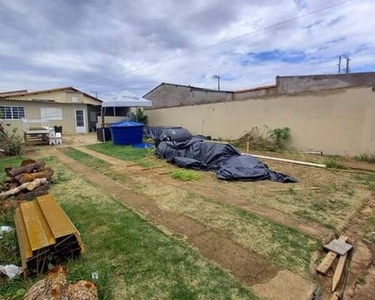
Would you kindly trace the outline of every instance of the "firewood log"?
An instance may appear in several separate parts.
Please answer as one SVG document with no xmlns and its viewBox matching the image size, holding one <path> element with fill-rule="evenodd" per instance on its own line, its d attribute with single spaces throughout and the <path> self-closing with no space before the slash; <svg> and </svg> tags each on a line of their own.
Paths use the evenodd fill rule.
<svg viewBox="0 0 375 300">
<path fill-rule="evenodd" d="M 16 178 L 20 175 L 18 175 L 15 177 L 14 178 L 22 184 L 26 182 L 30 182 L 36 179 L 37 178 L 46 178 L 49 180 L 53 176 L 54 172 L 51 168 L 47 168 L 42 171 L 34 173 L 24 173 L 18 178 Z"/>
<path fill-rule="evenodd" d="M 36 161 L 32 159 L 25 159 L 27 160 L 23 160 L 21 163 L 21 167 L 24 166 L 35 163 Z"/>
<path fill-rule="evenodd" d="M 65 300 L 69 300 L 67 291 L 68 287 L 67 275 L 67 271 L 65 266 L 59 266 L 50 270 L 46 278 L 41 280 L 36 283 L 28 290 L 24 296 L 23 300 L 50 300 L 54 299 Z"/>
<path fill-rule="evenodd" d="M 97 300 L 98 298 L 97 288 L 95 284 L 91 282 L 83 280 L 77 282 L 73 284 L 69 284 L 67 280 L 67 271 L 65 266 L 59 266 L 50 270 L 46 278 L 39 281 L 33 285 L 31 287 L 24 296 L 23 300 L 50 300 L 54 299 L 59 300 Z"/>
<path fill-rule="evenodd" d="M 44 184 L 48 181 L 47 178 L 36 178 L 34 181 L 25 183 L 26 185 L 26 189 L 29 191 L 31 191 L 40 186 L 43 184 Z"/>
<path fill-rule="evenodd" d="M 69 285 L 68 290 L 69 300 L 97 300 L 98 298 L 98 294 L 96 285 L 93 283 L 85 280 L 81 280 L 77 282 Z"/>
<path fill-rule="evenodd" d="M 17 199 L 22 200 L 29 200 L 34 198 L 37 197 L 48 194 L 48 190 L 50 185 L 51 184 L 47 181 L 48 182 L 38 187 L 31 191 L 23 193 L 21 193 L 17 195 Z"/>
<path fill-rule="evenodd" d="M 31 191 L 37 187 L 47 182 L 47 180 L 46 178 L 42 178 L 40 179 L 36 179 L 32 182 L 27 182 L 15 188 L 9 190 L 5 192 L 0 193 L 0 199 L 6 199 L 12 196 L 16 195 L 21 192 L 27 190 Z"/>
<path fill-rule="evenodd" d="M 8 173 L 10 176 L 14 177 L 19 174 L 24 173 L 30 173 L 41 170 L 44 167 L 45 163 L 44 161 L 39 161 L 31 164 L 10 170 Z"/>
</svg>

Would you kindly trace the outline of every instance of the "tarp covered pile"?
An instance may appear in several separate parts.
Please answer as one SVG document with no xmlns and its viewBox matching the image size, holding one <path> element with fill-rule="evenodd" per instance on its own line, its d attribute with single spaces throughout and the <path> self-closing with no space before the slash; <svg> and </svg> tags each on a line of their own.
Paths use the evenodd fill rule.
<svg viewBox="0 0 375 300">
<path fill-rule="evenodd" d="M 197 169 L 215 171 L 219 179 L 228 180 L 243 180 L 254 181 L 268 179 L 274 181 L 286 183 L 291 182 L 297 182 L 297 180 L 289 176 L 270 170 L 267 165 L 263 164 L 259 159 L 249 155 L 243 155 L 234 147 L 228 144 L 216 143 L 194 137 L 182 142 L 174 141 L 161 141 L 156 148 L 155 154 L 161 158 L 166 159 L 168 162 L 173 163 L 180 167 Z"/>
</svg>

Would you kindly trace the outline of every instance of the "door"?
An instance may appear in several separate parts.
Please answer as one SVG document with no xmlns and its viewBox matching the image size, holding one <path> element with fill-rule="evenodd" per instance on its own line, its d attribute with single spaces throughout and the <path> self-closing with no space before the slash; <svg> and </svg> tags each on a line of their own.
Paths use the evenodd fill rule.
<svg viewBox="0 0 375 300">
<path fill-rule="evenodd" d="M 75 110 L 75 121 L 76 133 L 85 133 L 87 132 L 86 125 L 85 114 L 85 110 Z"/>
</svg>

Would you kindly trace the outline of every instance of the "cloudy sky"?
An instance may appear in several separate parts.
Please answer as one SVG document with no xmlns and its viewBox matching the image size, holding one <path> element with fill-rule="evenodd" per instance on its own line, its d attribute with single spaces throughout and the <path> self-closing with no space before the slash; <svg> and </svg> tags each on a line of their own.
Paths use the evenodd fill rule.
<svg viewBox="0 0 375 300">
<path fill-rule="evenodd" d="M 169 82 L 215 88 L 217 83 L 211 76 L 215 74 L 222 76 L 222 89 L 229 90 L 242 89 L 265 84 L 273 84 L 277 75 L 337 73 L 337 56 L 344 54 L 351 55 L 351 72 L 375 71 L 375 0 L 356 0 L 264 30 L 260 29 L 330 6 L 343 0 L 185 0 L 131 0 L 0 0 L 0 91 L 19 89 L 33 90 L 63 86 L 73 86 L 87 92 L 96 91 L 102 99 L 123 90 L 129 90 L 142 95 L 162 82 Z"/>
</svg>

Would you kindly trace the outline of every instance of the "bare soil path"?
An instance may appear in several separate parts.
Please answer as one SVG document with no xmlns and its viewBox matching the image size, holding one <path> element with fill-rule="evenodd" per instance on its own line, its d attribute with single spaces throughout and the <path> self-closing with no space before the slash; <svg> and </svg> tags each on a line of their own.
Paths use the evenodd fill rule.
<svg viewBox="0 0 375 300">
<path fill-rule="evenodd" d="M 152 199 L 146 196 L 137 194 L 123 186 L 118 182 L 68 157 L 56 149 L 50 149 L 47 154 L 55 156 L 72 170 L 82 175 L 87 180 L 107 192 L 126 205 L 133 207 L 136 211 L 140 212 L 147 220 L 157 224 L 160 227 L 173 232 L 174 234 L 183 236 L 191 244 L 199 249 L 201 254 L 208 259 L 216 262 L 229 271 L 246 285 L 253 286 L 257 294 L 264 297 L 275 300 L 280 300 L 309 299 L 314 288 L 312 283 L 293 273 L 286 270 L 280 271 L 270 262 L 261 256 L 248 250 L 229 238 L 206 226 L 197 221 L 178 213 L 164 210 Z M 290 289 L 287 295 L 280 292 L 287 285 Z"/>
<path fill-rule="evenodd" d="M 141 174 L 155 179 L 166 184 L 188 191 L 193 192 L 201 196 L 209 198 L 222 203 L 235 206 L 278 224 L 294 229 L 313 238 L 320 239 L 326 239 L 332 232 L 331 230 L 325 227 L 320 224 L 310 220 L 302 220 L 293 215 L 285 213 L 279 210 L 260 205 L 256 203 L 250 203 L 232 195 L 211 188 L 199 183 L 191 182 L 184 182 L 183 184 L 167 176 L 159 175 L 163 171 L 160 169 L 150 169 L 145 172 L 143 167 L 135 166 L 132 163 L 91 150 L 85 147 L 73 147 L 78 150 L 100 159 L 116 167 L 116 172 L 131 172 Z"/>
</svg>

